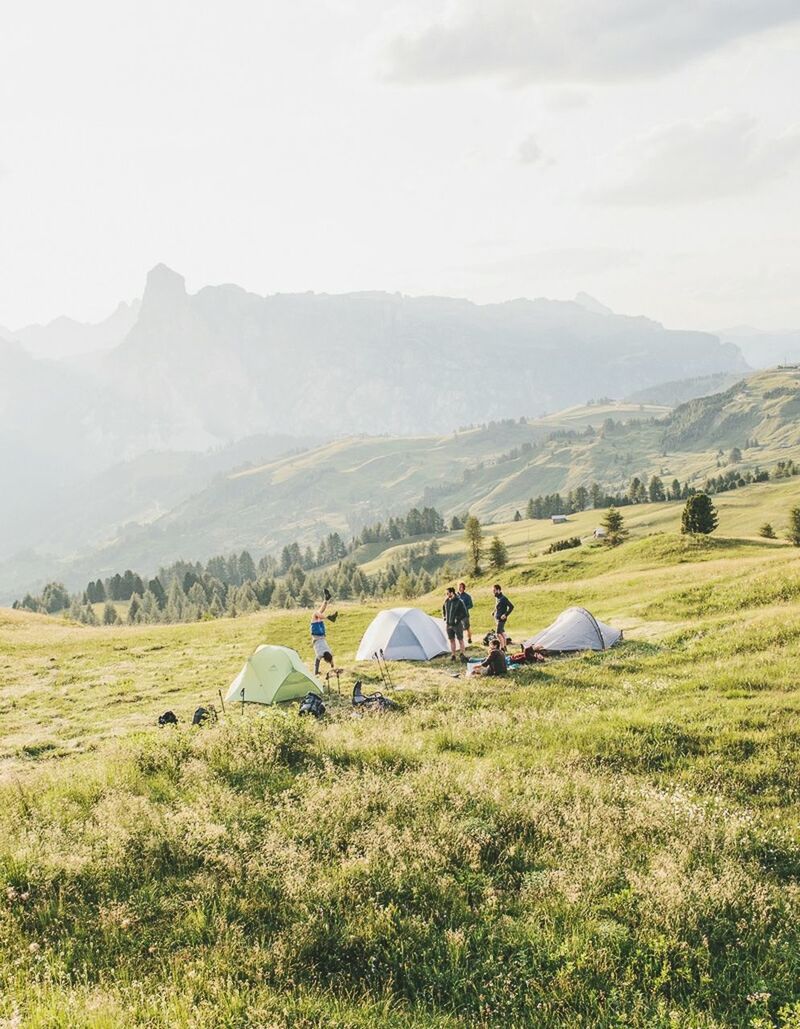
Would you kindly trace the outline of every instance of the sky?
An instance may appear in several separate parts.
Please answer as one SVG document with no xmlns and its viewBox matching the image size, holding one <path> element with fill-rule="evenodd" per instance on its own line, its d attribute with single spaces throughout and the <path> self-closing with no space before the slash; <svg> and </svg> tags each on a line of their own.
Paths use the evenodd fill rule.
<svg viewBox="0 0 800 1029">
<path fill-rule="evenodd" d="M 800 328 L 800 60 L 800 4 L 795 0 L 495 0 L 384 2 L 380 0 L 105 0 L 11 0 L 0 37 L 0 324 L 13 328 L 63 315 L 99 321 L 121 300 L 141 295 L 147 269 L 161 261 L 185 275 L 189 290 L 230 281 L 258 293 L 368 290 L 461 296 L 484 304 L 522 296 L 567 299 L 584 290 L 619 312 L 649 315 L 669 326 L 716 330 L 746 323 L 771 330 Z"/>
</svg>

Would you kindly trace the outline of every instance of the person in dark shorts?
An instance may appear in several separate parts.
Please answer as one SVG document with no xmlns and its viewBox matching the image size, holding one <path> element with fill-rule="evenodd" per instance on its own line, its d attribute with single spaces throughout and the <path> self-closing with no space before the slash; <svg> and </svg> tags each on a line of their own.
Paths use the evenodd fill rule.
<svg viewBox="0 0 800 1029">
<path fill-rule="evenodd" d="M 457 594 L 466 608 L 467 615 L 464 626 L 467 636 L 466 644 L 471 646 L 472 640 L 470 620 L 471 618 L 470 612 L 473 607 L 473 601 L 471 596 L 466 590 L 466 586 L 464 582 L 459 582 L 458 587 Z"/>
<path fill-rule="evenodd" d="M 501 648 L 499 639 L 493 639 L 489 647 L 487 658 L 479 664 L 475 670 L 475 674 L 487 676 L 503 676 L 507 674 L 506 658 Z"/>
<path fill-rule="evenodd" d="M 446 597 L 442 609 L 442 615 L 445 625 L 451 651 L 451 661 L 456 661 L 456 640 L 460 651 L 461 660 L 466 662 L 466 657 L 464 641 L 464 623 L 468 616 L 466 607 L 452 586 L 446 589 Z"/>
<path fill-rule="evenodd" d="M 493 592 L 495 599 L 494 617 L 496 626 L 495 630 L 501 646 L 504 651 L 506 647 L 506 636 L 505 632 L 508 617 L 515 607 L 508 598 L 504 595 L 500 584 L 495 584 L 493 588 Z"/>
</svg>

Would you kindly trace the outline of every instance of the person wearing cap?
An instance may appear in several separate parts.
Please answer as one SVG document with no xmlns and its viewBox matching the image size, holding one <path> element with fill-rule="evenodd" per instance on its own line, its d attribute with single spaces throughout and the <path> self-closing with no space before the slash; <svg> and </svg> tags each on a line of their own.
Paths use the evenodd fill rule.
<svg viewBox="0 0 800 1029">
<path fill-rule="evenodd" d="M 464 622 L 464 628 L 467 634 L 466 645 L 471 645 L 473 641 L 471 635 L 470 612 L 473 607 L 473 601 L 471 595 L 467 592 L 465 583 L 463 581 L 458 584 L 457 594 L 464 605 L 467 616 Z"/>
</svg>

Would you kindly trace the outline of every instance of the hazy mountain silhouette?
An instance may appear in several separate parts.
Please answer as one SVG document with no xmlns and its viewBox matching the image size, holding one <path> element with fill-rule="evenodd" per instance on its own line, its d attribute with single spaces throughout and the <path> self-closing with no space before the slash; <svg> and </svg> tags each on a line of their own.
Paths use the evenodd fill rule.
<svg viewBox="0 0 800 1029">
<path fill-rule="evenodd" d="M 647 318 L 618 315 L 582 294 L 575 303 L 524 299 L 485 305 L 444 297 L 412 297 L 386 293 L 256 295 L 234 285 L 207 287 L 190 296 L 180 275 L 160 264 L 149 272 L 142 301 L 120 305 L 109 320 L 89 326 L 63 319 L 13 334 L 18 341 L 0 340 L 0 479 L 15 502 L 0 509 L 0 558 L 53 537 L 54 518 L 65 504 L 60 546 L 81 544 L 75 497 L 83 499 L 87 541 L 127 516 L 123 504 L 110 501 L 103 471 L 151 452 L 208 452 L 254 436 L 281 437 L 284 448 L 295 438 L 332 438 L 343 435 L 441 433 L 466 424 L 537 415 L 601 396 L 622 397 L 665 382 L 747 370 L 739 348 L 708 333 L 669 330 Z M 179 483 L 165 490 L 162 476 L 143 476 L 131 497 L 131 517 L 161 510 L 185 493 Z M 194 488 L 200 486 L 204 467 L 181 460 L 170 466 Z M 94 497 L 102 494 L 106 526 L 93 525 Z M 262 457 L 275 456 L 275 448 L 265 443 Z M 31 354 L 62 354 L 60 361 Z M 159 482 L 148 498 L 147 484 Z"/>
<path fill-rule="evenodd" d="M 55 319 L 45 325 L 33 324 L 14 331 L 5 330 L 5 336 L 19 341 L 32 356 L 59 359 L 91 354 L 97 351 L 107 350 L 121 343 L 136 321 L 140 302 L 136 299 L 130 303 L 121 302 L 109 317 L 98 323 L 82 323 L 64 316 Z"/>
</svg>

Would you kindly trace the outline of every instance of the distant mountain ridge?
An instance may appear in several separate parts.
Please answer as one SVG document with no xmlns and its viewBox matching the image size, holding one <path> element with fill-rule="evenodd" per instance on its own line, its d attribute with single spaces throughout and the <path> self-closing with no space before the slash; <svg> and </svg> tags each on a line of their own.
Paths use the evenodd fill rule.
<svg viewBox="0 0 800 1029">
<path fill-rule="evenodd" d="M 354 436 L 219 476 L 149 525 L 130 525 L 102 547 L 65 562 L 29 562 L 28 569 L 47 576 L 62 575 L 72 587 L 89 578 L 129 567 L 148 572 L 177 558 L 204 560 L 216 553 L 246 548 L 259 555 L 295 540 L 312 545 L 334 530 L 346 538 L 366 525 L 413 506 L 434 505 L 447 517 L 469 510 L 485 522 L 509 520 L 532 496 L 569 491 L 596 481 L 609 491 L 625 491 L 632 477 L 659 474 L 667 485 L 674 478 L 697 485 L 731 467 L 731 453 L 741 451 L 736 468 L 774 467 L 778 460 L 800 459 L 800 369 L 758 373 L 717 394 L 692 400 L 672 410 L 640 404 L 600 403 L 574 408 L 538 421 L 510 419 L 441 436 Z M 0 567 L 0 595 L 17 594 L 36 585 L 19 562 Z"/>
<path fill-rule="evenodd" d="M 92 497 L 99 488 L 115 525 L 161 511 L 187 492 L 154 486 L 152 498 L 132 493 L 130 518 L 109 501 L 98 475 L 150 452 L 210 452 L 253 437 L 292 439 L 330 439 L 366 434 L 445 436 L 458 426 L 541 415 L 583 403 L 590 397 L 618 397 L 674 380 L 745 372 L 748 368 L 738 348 L 707 333 L 669 330 L 649 319 L 616 314 L 582 294 L 577 301 L 524 300 L 482 305 L 459 299 L 370 292 L 335 295 L 307 293 L 260 296 L 234 285 L 208 286 L 190 295 L 182 276 L 161 264 L 150 270 L 141 301 L 123 305 L 105 322 L 81 327 L 67 319 L 17 333 L 18 341 L 0 341 L 0 480 L 15 503 L 0 508 L 0 561 L 26 547 L 66 546 L 66 534 L 51 529 L 65 496 L 85 496 L 86 543 L 111 530 L 112 520 L 92 526 Z M 176 462 L 194 490 L 204 486 L 194 475 L 201 464 Z M 90 337 L 96 348 L 87 357 L 75 354 Z M 64 522 L 78 525 L 71 512 Z"/>
</svg>

